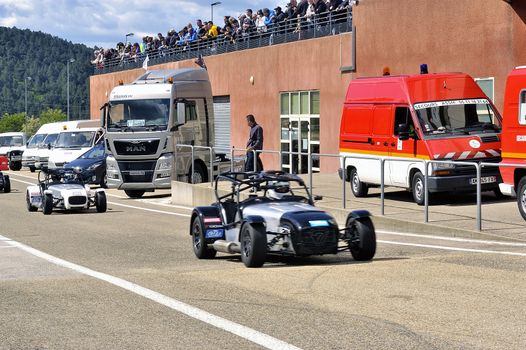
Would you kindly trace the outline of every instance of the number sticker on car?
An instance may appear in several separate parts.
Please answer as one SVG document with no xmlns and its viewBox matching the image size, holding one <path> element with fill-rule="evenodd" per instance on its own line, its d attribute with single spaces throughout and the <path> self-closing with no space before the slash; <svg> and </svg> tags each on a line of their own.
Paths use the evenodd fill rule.
<svg viewBox="0 0 526 350">
<path fill-rule="evenodd" d="M 213 238 L 222 238 L 224 235 L 224 229 L 220 228 L 222 229 L 207 229 L 205 233 L 205 237 L 206 239 Z"/>
</svg>

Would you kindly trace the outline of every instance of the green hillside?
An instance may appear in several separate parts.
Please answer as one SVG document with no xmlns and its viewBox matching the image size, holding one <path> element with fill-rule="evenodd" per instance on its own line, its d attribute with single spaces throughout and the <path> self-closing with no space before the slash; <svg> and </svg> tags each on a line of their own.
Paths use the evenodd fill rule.
<svg viewBox="0 0 526 350">
<path fill-rule="evenodd" d="M 67 71 L 66 66 L 68 59 L 72 58 L 76 61 L 70 64 L 70 114 L 72 119 L 88 118 L 89 114 L 89 77 L 93 70 L 90 61 L 92 57 L 93 50 L 81 44 L 74 44 L 70 42 L 48 34 L 13 28 L 0 27 L 0 43 L 2 48 L 0 52 L 0 115 L 22 112 L 25 110 L 25 89 L 24 80 L 27 76 L 32 78 L 27 81 L 28 111 L 28 116 L 38 116 L 44 111 L 50 108 L 60 109 L 66 113 L 67 105 Z"/>
</svg>

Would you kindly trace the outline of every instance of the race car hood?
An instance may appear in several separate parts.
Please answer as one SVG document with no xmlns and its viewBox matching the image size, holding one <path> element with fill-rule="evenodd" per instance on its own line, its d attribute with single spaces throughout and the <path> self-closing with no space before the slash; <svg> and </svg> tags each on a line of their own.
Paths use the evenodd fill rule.
<svg viewBox="0 0 526 350">
<path fill-rule="evenodd" d="M 495 134 L 490 134 L 488 135 L 473 135 L 464 137 L 452 138 L 428 139 L 426 142 L 430 155 L 433 160 L 455 160 L 462 161 L 483 160 L 491 158 L 500 158 L 501 154 L 500 149 L 500 137 Z"/>
<path fill-rule="evenodd" d="M 249 216 L 260 216 L 264 218 L 267 226 L 267 231 L 272 232 L 277 232 L 281 220 L 283 216 L 287 216 L 294 215 L 294 213 L 310 213 L 318 219 L 320 213 L 328 220 L 333 218 L 331 216 L 311 205 L 304 203 L 289 201 L 277 201 L 274 202 L 251 205 L 247 207 L 243 210 L 243 217 L 245 218 Z"/>
</svg>

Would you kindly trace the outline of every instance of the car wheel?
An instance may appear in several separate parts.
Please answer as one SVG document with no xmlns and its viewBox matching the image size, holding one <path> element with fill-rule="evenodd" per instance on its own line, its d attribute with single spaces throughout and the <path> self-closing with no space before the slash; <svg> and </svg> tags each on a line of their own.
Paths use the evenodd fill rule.
<svg viewBox="0 0 526 350">
<path fill-rule="evenodd" d="M 106 172 L 104 172 L 101 177 L 100 183 L 99 184 L 101 188 L 107 188 L 107 176 Z"/>
<path fill-rule="evenodd" d="M 4 183 L 3 192 L 6 193 L 10 193 L 11 191 L 11 184 L 10 179 L 8 175 L 5 175 L 4 178 Z"/>
<path fill-rule="evenodd" d="M 193 249 L 194 253 L 198 259 L 211 259 L 215 257 L 217 253 L 217 251 L 208 247 L 205 240 L 204 233 L 204 226 L 199 216 L 195 216 L 192 222 L 191 229 L 192 241 Z"/>
<path fill-rule="evenodd" d="M 135 198 L 133 199 L 140 198 L 144 195 L 145 191 L 141 190 L 125 190 L 126 195 L 130 198 Z"/>
<path fill-rule="evenodd" d="M 520 213 L 524 220 L 526 220 L 526 177 L 523 177 L 519 182 L 518 187 L 517 198 L 517 202 L 519 210 Z"/>
<path fill-rule="evenodd" d="M 353 168 L 350 175 L 351 187 L 352 192 L 355 197 L 363 197 L 367 196 L 368 192 L 368 187 L 366 183 L 361 182 L 358 176 L 357 169 Z"/>
<path fill-rule="evenodd" d="M 415 203 L 419 205 L 424 205 L 425 203 L 425 179 L 421 172 L 416 172 L 413 176 L 412 180 L 411 187 L 413 198 Z M 430 197 L 430 195 L 428 192 L 428 197 Z"/>
<path fill-rule="evenodd" d="M 18 171 L 21 170 L 22 166 L 21 162 L 15 162 L 11 161 L 10 163 L 9 161 L 9 166 L 10 170 L 14 171 Z"/>
<path fill-rule="evenodd" d="M 264 263 L 266 259 L 267 249 L 267 239 L 265 227 L 262 225 L 254 225 L 247 223 L 242 226 L 240 238 L 241 246 L 241 259 L 246 267 L 261 267 Z"/>
<path fill-rule="evenodd" d="M 29 166 L 29 169 L 31 173 L 34 173 L 36 170 L 37 169 L 33 166 Z"/>
<path fill-rule="evenodd" d="M 52 213 L 53 209 L 53 198 L 52 194 L 45 194 L 43 200 L 43 207 L 42 205 L 44 215 L 49 215 Z"/>
<path fill-rule="evenodd" d="M 101 213 L 107 211 L 107 201 L 105 192 L 96 192 L 95 197 L 95 204 L 97 212 Z"/>
<path fill-rule="evenodd" d="M 202 183 L 207 181 L 207 175 L 206 171 L 200 163 L 195 163 L 194 166 L 193 172 L 193 176 L 189 178 L 190 183 L 192 183 L 192 177 L 193 179 L 193 184 L 195 184 Z M 190 171 L 191 173 L 191 168 Z"/>
<path fill-rule="evenodd" d="M 376 250 L 376 238 L 374 226 L 370 218 L 369 217 L 357 218 L 353 219 L 354 218 L 347 218 L 346 227 L 352 226 L 353 231 L 352 237 L 349 243 L 350 252 L 354 259 L 358 261 L 366 261 L 370 260 L 374 257 Z"/>
<path fill-rule="evenodd" d="M 38 207 L 36 207 L 31 204 L 29 192 L 26 192 L 26 200 L 27 208 L 29 212 L 34 212 L 38 210 Z"/>
</svg>

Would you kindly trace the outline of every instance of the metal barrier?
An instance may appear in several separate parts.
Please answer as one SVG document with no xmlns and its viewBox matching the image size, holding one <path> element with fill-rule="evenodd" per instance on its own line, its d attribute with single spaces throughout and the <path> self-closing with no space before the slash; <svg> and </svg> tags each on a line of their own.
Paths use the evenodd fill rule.
<svg viewBox="0 0 526 350">
<path fill-rule="evenodd" d="M 303 18 L 288 20 L 282 23 L 272 24 L 265 30 L 249 32 L 240 36 L 235 40 L 230 40 L 228 36 L 222 35 L 210 39 L 178 44 L 174 47 L 139 54 L 137 57 L 121 57 L 109 59 L 94 64 L 94 74 L 100 74 L 142 67 L 143 61 L 147 56 L 150 65 L 183 60 L 255 48 L 333 35 L 352 31 L 352 9 L 348 8 L 337 11 L 330 11 L 313 16 L 310 20 Z"/>
<path fill-rule="evenodd" d="M 280 168 L 283 166 L 283 155 L 295 155 L 308 157 L 308 188 L 312 194 L 313 188 L 313 159 L 325 157 L 328 158 L 338 158 L 342 167 L 342 208 L 347 208 L 347 197 L 346 182 L 348 161 L 354 159 L 378 161 L 380 166 L 380 207 L 381 215 L 385 216 L 385 170 L 386 162 L 408 162 L 421 164 L 421 169 L 423 169 L 424 183 L 424 218 L 423 222 L 429 223 L 429 180 L 430 174 L 429 167 L 435 164 L 452 164 L 458 166 L 464 166 L 475 167 L 476 189 L 476 230 L 482 231 L 482 168 L 487 167 L 503 167 L 526 168 L 526 164 L 510 164 L 443 160 L 428 160 L 413 158 L 387 157 L 366 156 L 299 152 L 275 150 L 252 150 L 254 157 L 254 169 L 257 169 L 257 155 L 266 154 L 271 154 L 278 155 Z M 175 147 L 186 147 L 191 149 L 191 173 L 194 174 L 195 152 L 196 149 L 208 150 L 210 156 L 209 169 L 209 178 L 211 186 L 213 186 L 214 176 L 213 168 L 214 164 L 215 154 L 226 154 L 229 150 L 230 156 L 230 170 L 234 171 L 234 161 L 236 153 L 242 153 L 246 156 L 247 151 L 244 149 L 233 147 L 229 149 L 216 147 L 197 146 L 176 144 Z M 195 182 L 192 174 L 191 183 Z"/>
</svg>

